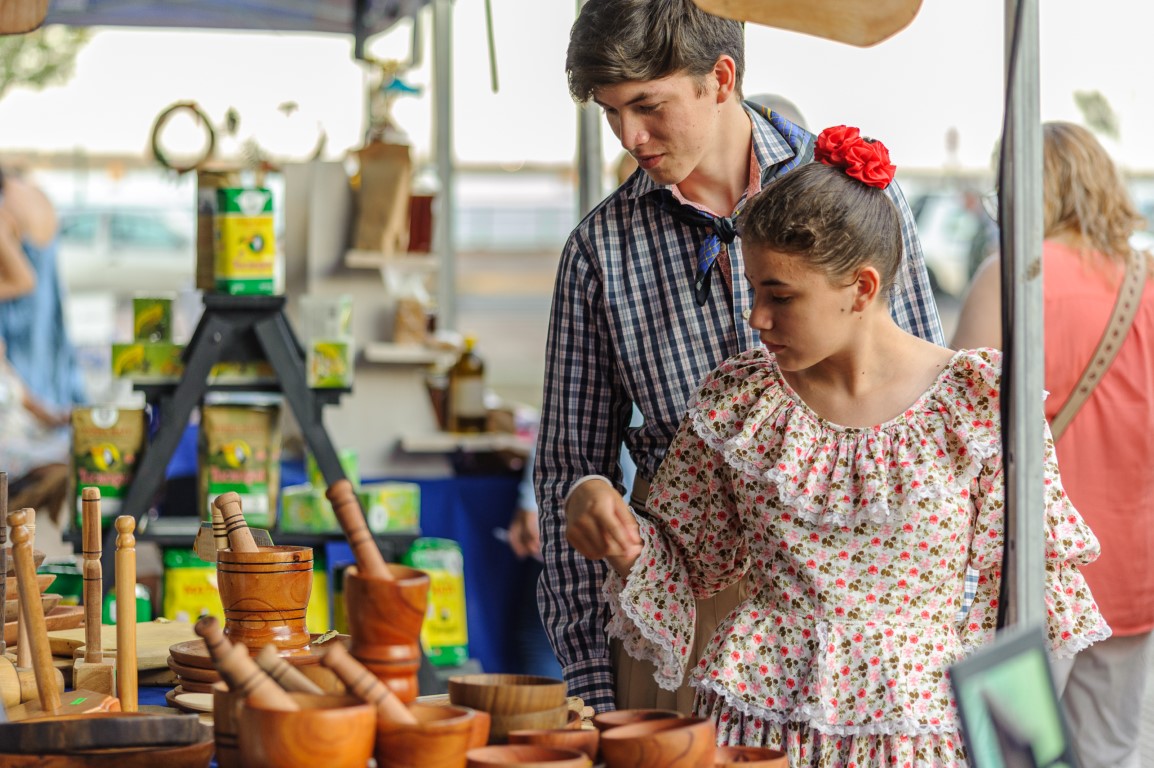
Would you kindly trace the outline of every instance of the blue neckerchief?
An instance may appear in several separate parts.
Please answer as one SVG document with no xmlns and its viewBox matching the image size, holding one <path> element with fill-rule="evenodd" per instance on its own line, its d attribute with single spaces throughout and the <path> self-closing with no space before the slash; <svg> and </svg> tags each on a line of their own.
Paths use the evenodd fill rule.
<svg viewBox="0 0 1154 768">
<path fill-rule="evenodd" d="M 695 207 L 682 204 L 669 190 L 662 190 L 659 200 L 663 208 L 678 220 L 691 226 L 712 228 L 699 248 L 693 283 L 695 299 L 699 306 L 704 306 L 708 299 L 711 285 L 711 275 L 721 250 L 721 243 L 730 244 L 737 238 L 736 220 L 747 200 L 740 203 L 731 216 L 715 217 Z M 767 118 L 772 126 L 795 152 L 794 157 L 773 167 L 775 178 L 812 159 L 814 139 L 811 134 L 770 109 L 750 102 L 749 104 Z"/>
</svg>

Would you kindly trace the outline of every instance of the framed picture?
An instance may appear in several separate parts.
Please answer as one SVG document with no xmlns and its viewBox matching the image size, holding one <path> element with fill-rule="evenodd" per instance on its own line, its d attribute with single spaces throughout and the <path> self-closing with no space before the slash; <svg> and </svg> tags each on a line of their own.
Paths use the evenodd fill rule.
<svg viewBox="0 0 1154 768">
<path fill-rule="evenodd" d="M 1059 702 L 1050 667 L 1043 630 L 1036 627 L 1003 630 L 994 642 L 951 667 L 951 683 L 957 704 L 961 726 L 971 765 L 975 768 L 1080 768 Z"/>
</svg>

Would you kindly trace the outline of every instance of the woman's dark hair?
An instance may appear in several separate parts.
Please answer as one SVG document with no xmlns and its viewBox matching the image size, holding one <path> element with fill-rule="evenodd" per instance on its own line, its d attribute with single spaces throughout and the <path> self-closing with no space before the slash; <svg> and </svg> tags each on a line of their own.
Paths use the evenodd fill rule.
<svg viewBox="0 0 1154 768">
<path fill-rule="evenodd" d="M 840 280 L 866 265 L 873 265 L 880 273 L 883 292 L 889 293 L 899 269 L 903 251 L 900 218 L 896 207 L 883 190 L 868 186 L 850 177 L 841 169 L 815 161 L 796 169 L 773 181 L 753 198 L 737 221 L 744 249 L 759 247 L 802 257 L 813 267 L 825 272 L 832 281 Z"/>
<path fill-rule="evenodd" d="M 721 55 L 729 55 L 735 62 L 736 92 L 740 97 L 744 70 L 744 30 L 741 23 L 704 12 L 691 0 L 587 0 L 572 27 L 565 65 L 571 95 L 579 103 L 589 102 L 599 87 L 630 81 L 647 81 L 684 73 L 700 81 L 711 71 Z"/>
</svg>

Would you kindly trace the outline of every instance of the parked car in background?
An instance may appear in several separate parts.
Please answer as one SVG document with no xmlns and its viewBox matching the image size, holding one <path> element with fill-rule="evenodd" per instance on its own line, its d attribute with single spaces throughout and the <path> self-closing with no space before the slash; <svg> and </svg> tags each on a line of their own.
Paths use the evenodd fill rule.
<svg viewBox="0 0 1154 768">
<path fill-rule="evenodd" d="M 959 298 L 964 294 L 975 270 L 987 256 L 998 250 L 998 226 L 983 207 L 981 195 L 971 191 L 928 192 L 912 198 L 910 202 L 934 292 Z"/>
<path fill-rule="evenodd" d="M 64 290 L 70 295 L 103 292 L 124 296 L 142 292 L 173 292 L 194 285 L 196 229 L 195 212 L 147 208 L 85 208 L 62 209 L 59 213 L 59 267 Z"/>
</svg>

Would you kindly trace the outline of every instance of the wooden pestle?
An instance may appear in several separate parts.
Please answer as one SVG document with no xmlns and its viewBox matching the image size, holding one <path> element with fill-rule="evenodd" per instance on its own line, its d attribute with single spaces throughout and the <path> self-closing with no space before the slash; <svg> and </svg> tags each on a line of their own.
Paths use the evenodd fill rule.
<svg viewBox="0 0 1154 768">
<path fill-rule="evenodd" d="M 231 691 L 236 693 L 243 699 L 251 699 L 266 708 L 293 711 L 300 709 L 300 705 L 253 661 L 243 643 L 231 643 L 225 636 L 218 620 L 210 614 L 199 618 L 193 630 L 204 639 L 209 652 L 221 677 Z"/>
<path fill-rule="evenodd" d="M 332 506 L 336 517 L 348 540 L 359 571 L 366 577 L 393 581 L 394 577 L 380 552 L 375 540 L 367 526 L 364 514 L 351 484 L 347 479 L 342 478 L 327 488 L 326 495 Z"/>
<path fill-rule="evenodd" d="M 214 503 L 212 506 L 212 529 L 215 547 L 218 552 L 223 549 L 229 548 L 230 544 L 225 526 L 223 514 L 220 508 Z"/>
<path fill-rule="evenodd" d="M 322 688 L 281 657 L 275 644 L 269 643 L 263 647 L 256 657 L 256 662 L 259 667 L 272 678 L 286 691 L 319 694 L 325 693 Z"/>
<path fill-rule="evenodd" d="M 220 510 L 223 520 L 230 548 L 234 551 L 241 552 L 255 552 L 259 551 L 246 522 L 243 515 L 239 494 L 232 492 L 227 492 L 216 497 L 212 505 Z"/>
<path fill-rule="evenodd" d="M 354 658 L 341 642 L 333 642 L 320 661 L 323 665 L 333 670 L 351 692 L 360 699 L 376 706 L 379 718 L 384 721 L 403 724 L 416 725 L 418 720 L 398 697 L 370 671 Z"/>
<path fill-rule="evenodd" d="M 28 633 L 28 624 L 25 611 L 25 601 L 21 591 L 19 600 L 20 608 L 17 612 L 17 646 L 16 655 L 18 668 L 29 668 L 33 667 L 32 651 Z M 28 535 L 28 549 L 30 553 L 33 551 L 35 538 L 35 523 L 36 511 L 31 508 L 26 508 L 24 525 Z M 41 614 L 43 613 L 41 599 L 37 588 L 36 602 L 41 605 Z"/>
<path fill-rule="evenodd" d="M 129 514 L 116 517 L 115 524 L 118 535 L 116 542 L 115 574 L 117 651 L 116 673 L 117 691 L 122 711 L 135 713 L 138 709 L 138 667 L 136 641 L 136 556 L 134 531 L 136 519 Z"/>
<path fill-rule="evenodd" d="M 41 709 L 47 713 L 55 712 L 61 705 L 61 698 L 55 684 L 51 650 L 47 641 L 47 630 L 36 576 L 29 531 L 26 526 L 30 510 L 26 508 L 10 514 L 8 520 L 12 530 L 11 535 L 17 580 L 21 603 L 22 624 L 26 625 L 27 636 L 20 644 L 28 648 L 37 684 Z M 44 642 L 31 643 L 32 637 L 41 638 Z"/>
<path fill-rule="evenodd" d="M 103 577 L 101 561 L 102 547 L 101 493 L 97 487 L 85 487 L 82 491 L 82 524 L 83 592 L 85 631 L 84 662 L 97 664 L 103 661 L 101 629 L 102 629 L 102 616 Z"/>
</svg>

